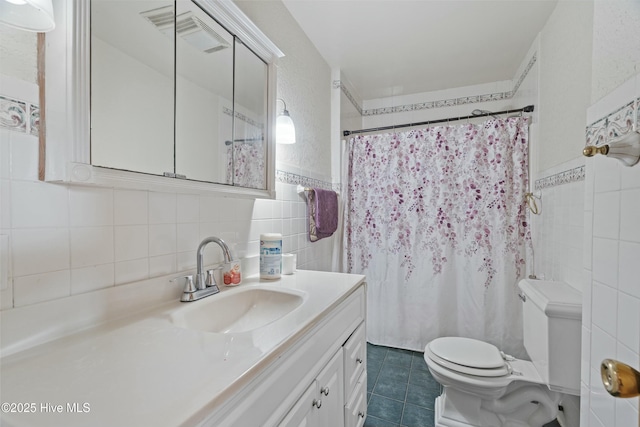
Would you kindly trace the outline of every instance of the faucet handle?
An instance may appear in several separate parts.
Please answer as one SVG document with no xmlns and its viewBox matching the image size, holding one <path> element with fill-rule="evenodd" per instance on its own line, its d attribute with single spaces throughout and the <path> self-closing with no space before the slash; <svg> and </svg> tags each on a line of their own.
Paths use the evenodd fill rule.
<svg viewBox="0 0 640 427">
<path fill-rule="evenodd" d="M 217 286 L 216 280 L 214 274 L 215 269 L 208 269 L 206 275 L 205 283 L 207 287 Z"/>
<path fill-rule="evenodd" d="M 197 289 L 194 284 L 193 277 L 193 275 L 185 275 L 187 276 L 183 276 L 172 279 L 169 281 L 173 282 L 177 281 L 179 279 L 185 279 L 185 282 L 183 292 L 186 293 L 192 293 L 196 291 Z"/>
<path fill-rule="evenodd" d="M 184 276 L 185 280 L 184 292 L 187 293 L 191 293 L 196 291 L 197 289 L 194 283 L 192 275 L 186 275 L 188 276 Z"/>
<path fill-rule="evenodd" d="M 185 275 L 187 276 L 178 277 L 170 281 L 174 282 L 180 279 L 185 279 L 185 282 L 182 295 L 180 301 L 185 302 L 193 301 L 199 298 L 194 298 L 197 292 L 197 288 L 194 283 L 193 275 Z"/>
</svg>

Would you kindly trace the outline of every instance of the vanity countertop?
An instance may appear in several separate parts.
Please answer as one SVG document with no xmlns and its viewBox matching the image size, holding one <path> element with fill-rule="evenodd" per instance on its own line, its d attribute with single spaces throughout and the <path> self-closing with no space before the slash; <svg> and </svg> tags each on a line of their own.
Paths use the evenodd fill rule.
<svg viewBox="0 0 640 427">
<path fill-rule="evenodd" d="M 305 294 L 305 301 L 293 311 L 273 323 L 252 331 L 230 334 L 212 333 L 178 327 L 170 321 L 170 315 L 187 304 L 197 304 L 206 299 L 185 304 L 175 300 L 145 312 L 106 323 L 5 357 L 1 359 L 0 390 L 2 403 L 1 424 L 15 426 L 140 426 L 145 425 L 170 426 L 196 425 L 254 379 L 267 366 L 281 355 L 364 282 L 364 276 L 312 271 L 299 271 L 276 281 L 260 281 L 257 277 L 247 278 L 238 288 L 226 288 L 222 292 L 234 292 L 248 287 L 279 288 Z"/>
</svg>

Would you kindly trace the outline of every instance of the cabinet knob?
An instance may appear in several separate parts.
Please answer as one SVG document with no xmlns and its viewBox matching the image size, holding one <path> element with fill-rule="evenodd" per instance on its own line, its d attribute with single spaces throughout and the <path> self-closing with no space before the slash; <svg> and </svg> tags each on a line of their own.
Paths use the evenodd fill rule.
<svg viewBox="0 0 640 427">
<path fill-rule="evenodd" d="M 329 394 L 329 390 L 330 391 L 329 387 L 323 387 L 322 389 L 321 387 L 320 393 L 326 396 L 330 395 Z"/>
<path fill-rule="evenodd" d="M 322 400 L 320 399 L 314 399 L 312 403 L 312 406 L 314 406 L 319 409 L 322 405 Z"/>
<path fill-rule="evenodd" d="M 358 417 L 361 418 L 365 418 L 365 413 L 361 411 L 358 412 Z"/>
<path fill-rule="evenodd" d="M 356 359 L 356 361 L 358 364 L 362 364 L 363 363 L 363 359 L 359 357 Z"/>
</svg>

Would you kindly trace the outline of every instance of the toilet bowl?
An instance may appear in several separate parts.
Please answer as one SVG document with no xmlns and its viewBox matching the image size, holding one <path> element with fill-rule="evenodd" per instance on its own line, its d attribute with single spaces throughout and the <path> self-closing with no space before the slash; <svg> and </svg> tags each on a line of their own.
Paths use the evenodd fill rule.
<svg viewBox="0 0 640 427">
<path fill-rule="evenodd" d="M 490 344 L 473 339 L 458 337 L 443 337 L 432 341 L 426 346 L 424 357 L 432 375 L 444 388 L 444 393 L 436 399 L 436 426 L 449 427 L 490 427 L 541 426 L 555 419 L 560 394 L 547 389 L 531 361 L 515 359 L 505 360 L 499 349 Z"/>
<path fill-rule="evenodd" d="M 479 340 L 461 337 L 442 337 L 429 342 L 425 348 L 424 358 L 432 375 L 443 387 L 444 391 L 436 400 L 435 413 L 435 427 L 540 427 L 556 418 L 562 392 L 579 395 L 580 359 L 581 294 L 563 282 L 523 280 L 519 286 L 523 294 L 523 320 L 525 348 L 532 360 L 520 360 L 504 354 L 494 345 Z"/>
</svg>

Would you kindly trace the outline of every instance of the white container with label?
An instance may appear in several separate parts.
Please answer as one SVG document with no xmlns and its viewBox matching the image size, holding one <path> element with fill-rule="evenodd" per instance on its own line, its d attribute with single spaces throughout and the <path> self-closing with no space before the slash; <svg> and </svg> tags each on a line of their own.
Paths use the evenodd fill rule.
<svg viewBox="0 0 640 427">
<path fill-rule="evenodd" d="M 282 267 L 282 235 L 279 233 L 266 233 L 260 235 L 260 278 L 270 280 L 278 279 L 281 277 Z"/>
</svg>

